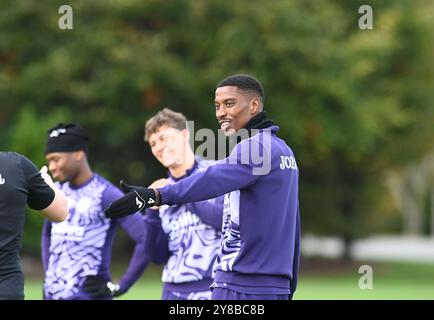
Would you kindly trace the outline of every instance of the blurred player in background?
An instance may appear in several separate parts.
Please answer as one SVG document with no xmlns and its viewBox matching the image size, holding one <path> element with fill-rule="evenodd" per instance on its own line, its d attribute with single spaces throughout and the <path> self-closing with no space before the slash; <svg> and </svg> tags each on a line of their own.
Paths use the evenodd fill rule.
<svg viewBox="0 0 434 320">
<path fill-rule="evenodd" d="M 105 179 L 92 171 L 87 160 L 88 144 L 88 135 L 82 128 L 74 124 L 60 124 L 50 130 L 47 139 L 45 153 L 49 168 L 54 179 L 58 181 L 56 185 L 65 193 L 68 199 L 69 214 L 66 220 L 60 223 L 45 222 L 42 234 L 42 259 L 45 272 L 44 291 L 44 299 L 110 299 L 126 292 L 141 275 L 147 266 L 149 259 L 144 253 L 144 238 L 143 217 L 138 213 L 122 219 L 109 219 L 104 216 L 104 209 L 112 202 L 122 196 L 122 192 Z M 118 283 L 113 283 L 110 272 L 111 252 L 116 229 L 119 224 L 135 242 L 135 249 L 127 270 Z"/>
<path fill-rule="evenodd" d="M 221 233 L 223 209 L 223 198 L 187 204 L 148 209 L 144 219 L 146 230 L 146 239 L 147 251 L 156 263 L 165 263 L 162 278 L 164 283 L 162 299 L 167 300 L 187 300 L 210 299 L 211 295 L 210 286 L 212 282 L 211 274 L 213 265 L 221 242 Z M 209 166 L 214 164 L 214 161 L 207 161 L 195 156 L 189 143 L 189 132 L 186 126 L 186 119 L 184 115 L 166 108 L 147 121 L 145 129 L 145 140 L 149 143 L 152 153 L 161 164 L 168 169 L 168 178 L 159 180 L 153 183 L 151 187 L 159 187 L 182 180 L 204 170 Z"/>
</svg>

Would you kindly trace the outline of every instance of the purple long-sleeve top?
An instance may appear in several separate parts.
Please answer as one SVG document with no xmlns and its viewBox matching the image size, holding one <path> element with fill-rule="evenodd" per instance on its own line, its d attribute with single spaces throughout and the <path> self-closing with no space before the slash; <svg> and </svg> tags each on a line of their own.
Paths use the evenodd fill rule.
<svg viewBox="0 0 434 320">
<path fill-rule="evenodd" d="M 58 223 L 45 221 L 42 234 L 42 260 L 45 272 L 44 295 L 45 299 L 91 299 L 82 287 L 87 276 L 96 275 L 111 280 L 110 270 L 111 254 L 116 228 L 120 225 L 135 243 L 134 251 L 127 269 L 121 278 L 119 282 L 121 292 L 126 292 L 141 275 L 151 259 L 145 254 L 145 231 L 143 227 L 142 217 L 139 213 L 119 219 L 107 219 L 104 214 L 104 209 L 124 194 L 109 182 L 95 173 L 92 178 L 83 185 L 76 187 L 71 186 L 68 182 L 57 185 L 67 195 L 69 214 L 65 221 Z"/>
<path fill-rule="evenodd" d="M 146 231 L 146 247 L 147 253 L 156 264 L 165 264 L 161 280 L 166 284 L 176 284 L 176 290 L 194 291 L 207 290 L 211 282 L 212 269 L 221 241 L 221 232 L 223 213 L 223 196 L 215 199 L 181 205 L 170 206 L 163 206 L 158 210 L 148 209 L 144 219 Z M 204 170 L 215 162 L 201 160 L 197 157 L 194 165 L 182 178 L 175 178 L 169 175 L 170 182 L 174 183 Z"/>
</svg>

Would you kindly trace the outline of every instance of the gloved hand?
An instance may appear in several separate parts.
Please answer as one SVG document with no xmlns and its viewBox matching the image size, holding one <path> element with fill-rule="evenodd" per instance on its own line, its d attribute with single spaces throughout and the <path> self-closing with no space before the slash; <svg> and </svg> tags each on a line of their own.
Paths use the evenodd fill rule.
<svg viewBox="0 0 434 320">
<path fill-rule="evenodd" d="M 161 188 L 171 183 L 170 182 L 168 179 L 164 178 L 154 181 L 151 185 L 150 185 L 147 187 L 152 189 Z M 158 206 L 152 206 L 154 207 L 149 207 L 154 210 L 158 210 Z M 158 194 L 157 197 L 158 199 Z"/>
<path fill-rule="evenodd" d="M 129 215 L 141 210 L 147 208 L 159 205 L 159 190 L 136 186 L 131 186 L 121 181 L 120 183 L 120 187 L 126 194 L 122 197 L 111 204 L 105 211 L 106 217 L 111 218 L 117 218 Z"/>
<path fill-rule="evenodd" d="M 105 298 L 109 296 L 114 297 L 120 296 L 123 292 L 121 292 L 119 284 L 114 283 L 110 281 L 107 281 L 104 277 L 92 275 L 87 277 L 83 285 L 84 290 L 89 294 L 92 299 L 98 299 Z"/>
</svg>

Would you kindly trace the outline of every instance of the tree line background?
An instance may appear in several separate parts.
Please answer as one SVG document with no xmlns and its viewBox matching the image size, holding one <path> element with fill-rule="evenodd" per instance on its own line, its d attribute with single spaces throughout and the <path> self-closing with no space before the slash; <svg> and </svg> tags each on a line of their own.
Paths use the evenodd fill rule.
<svg viewBox="0 0 434 320">
<path fill-rule="evenodd" d="M 434 150 L 434 18 L 434 2 L 419 0 L 354 1 L 338 0 L 232 1 L 200 0 L 160 1 L 154 0 L 70 1 L 2 0 L 0 7 L 0 149 L 21 152 L 41 167 L 45 162 L 43 153 L 47 130 L 59 122 L 76 122 L 85 128 L 91 136 L 89 159 L 93 168 L 116 184 L 122 177 L 131 183 L 145 185 L 166 174 L 143 141 L 143 130 L 145 121 L 165 106 L 182 112 L 200 128 L 218 129 L 213 102 L 215 85 L 227 75 L 246 72 L 259 78 L 265 89 L 265 110 L 280 127 L 279 134 L 295 152 L 300 171 L 300 197 L 303 233 L 338 235 L 348 243 L 357 237 L 378 233 L 399 233 L 406 230 L 406 221 L 400 211 L 416 212 L 420 223 L 409 232 L 429 233 L 429 214 L 434 207 L 433 164 L 431 160 L 422 167 L 418 165 Z M 24 252 L 38 254 L 42 218 L 29 211 L 23 247 Z M 359 7 L 366 4 L 373 6 L 374 30 L 358 29 Z M 73 8 L 73 30 L 60 30 L 58 8 L 67 3 Z"/>
</svg>

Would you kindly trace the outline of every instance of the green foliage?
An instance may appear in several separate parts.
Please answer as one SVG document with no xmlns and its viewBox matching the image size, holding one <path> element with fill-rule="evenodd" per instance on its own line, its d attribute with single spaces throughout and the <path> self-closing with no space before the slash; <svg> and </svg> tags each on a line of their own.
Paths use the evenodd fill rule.
<svg viewBox="0 0 434 320">
<path fill-rule="evenodd" d="M 68 109 L 57 108 L 50 114 L 39 114 L 30 106 L 26 106 L 18 112 L 15 120 L 10 127 L 11 137 L 9 140 L 9 144 L 6 149 L 15 151 L 30 157 L 39 168 L 45 165 L 44 151 L 45 141 L 47 130 L 59 122 L 66 121 L 70 118 Z M 39 251 L 40 235 L 43 223 L 43 217 L 39 215 L 35 210 L 28 209 L 26 215 L 26 221 L 23 239 L 23 251 Z"/>
<path fill-rule="evenodd" d="M 262 81 L 266 91 L 266 110 L 281 128 L 280 134 L 295 151 L 301 171 L 301 205 L 304 229 L 353 237 L 369 233 L 390 218 L 380 179 L 386 170 L 403 166 L 433 149 L 433 98 L 434 62 L 433 37 L 434 23 L 430 14 L 434 8 L 431 2 L 402 0 L 377 2 L 332 0 L 322 1 L 289 0 L 285 1 L 209 1 L 187 0 L 178 1 L 100 0 L 71 2 L 74 12 L 74 30 L 60 30 L 57 25 L 60 1 L 16 1 L 0 2 L 0 147 L 21 151 L 40 164 L 46 131 L 56 120 L 79 122 L 91 135 L 90 158 L 92 165 L 114 182 L 124 178 L 134 183 L 149 183 L 165 174 L 142 141 L 144 121 L 164 107 L 176 109 L 195 121 L 195 127 L 218 128 L 214 118 L 213 99 L 215 84 L 229 74 L 243 72 L 255 75 Z M 374 9 L 374 30 L 358 29 L 358 6 L 369 3 Z"/>
</svg>

